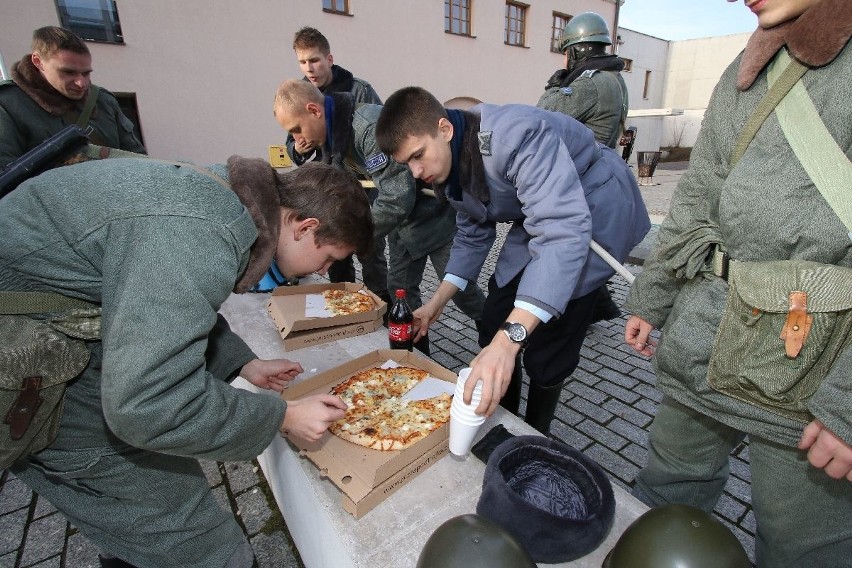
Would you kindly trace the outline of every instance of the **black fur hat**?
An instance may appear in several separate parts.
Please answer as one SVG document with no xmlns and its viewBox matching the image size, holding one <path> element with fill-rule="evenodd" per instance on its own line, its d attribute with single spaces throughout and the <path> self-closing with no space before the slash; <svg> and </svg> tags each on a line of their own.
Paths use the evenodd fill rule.
<svg viewBox="0 0 852 568">
<path fill-rule="evenodd" d="M 501 525 L 514 536 L 536 562 L 559 563 L 577 559 L 595 550 L 608 534 L 614 521 L 615 501 L 611 484 L 605 473 L 598 464 L 570 446 L 542 436 L 516 436 L 499 445 L 488 459 L 483 482 L 483 490 L 476 509 L 476 513 Z"/>
</svg>

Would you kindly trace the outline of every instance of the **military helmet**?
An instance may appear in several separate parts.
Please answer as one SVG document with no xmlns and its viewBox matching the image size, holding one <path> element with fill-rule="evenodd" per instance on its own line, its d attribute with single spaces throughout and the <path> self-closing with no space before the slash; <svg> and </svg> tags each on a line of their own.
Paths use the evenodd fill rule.
<svg viewBox="0 0 852 568">
<path fill-rule="evenodd" d="M 449 519 L 437 528 L 428 539 L 419 557 L 415 568 L 535 568 L 536 564 L 514 538 L 499 525 L 481 516 L 474 514 L 466 514 Z"/>
<path fill-rule="evenodd" d="M 579 43 L 598 43 L 608 45 L 612 44 L 610 33 L 607 23 L 599 14 L 592 12 L 584 12 L 570 19 L 563 30 L 560 43 L 560 51 L 564 52 L 567 48 Z"/>
<path fill-rule="evenodd" d="M 605 559 L 602 568 L 712 568 L 722 566 L 729 568 L 751 568 L 751 563 L 739 541 L 722 523 L 707 513 L 697 508 L 680 504 L 670 504 L 651 509 L 635 520 L 623 533 Z"/>
</svg>

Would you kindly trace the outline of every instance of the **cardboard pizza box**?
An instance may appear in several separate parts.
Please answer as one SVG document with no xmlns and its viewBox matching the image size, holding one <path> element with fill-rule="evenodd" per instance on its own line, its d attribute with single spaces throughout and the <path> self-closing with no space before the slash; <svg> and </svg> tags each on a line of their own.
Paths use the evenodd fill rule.
<svg viewBox="0 0 852 568">
<path fill-rule="evenodd" d="M 359 284 L 353 283 L 320 283 L 279 287 L 271 292 L 267 308 L 283 340 L 285 350 L 290 351 L 297 349 L 373 332 L 382 325 L 382 317 L 387 310 L 387 304 L 376 295 Z M 318 294 L 327 289 L 338 289 L 355 292 L 361 291 L 370 296 L 376 305 L 375 309 L 360 313 L 342 316 L 326 317 L 307 317 L 305 313 L 307 294 Z"/>
<path fill-rule="evenodd" d="M 312 444 L 296 443 L 301 455 L 312 461 L 319 469 L 322 475 L 334 483 L 342 492 L 342 507 L 356 518 L 361 517 L 448 452 L 448 422 L 412 446 L 403 450 L 387 451 L 373 450 L 344 440 L 328 432 L 317 442 Z M 332 387 L 360 371 L 382 365 L 390 359 L 402 366 L 414 367 L 427 371 L 430 376 L 455 384 L 457 377 L 454 373 L 431 360 L 404 350 L 380 349 L 293 385 L 282 392 L 281 396 L 286 400 L 297 399 L 308 395 L 329 392 Z"/>
</svg>

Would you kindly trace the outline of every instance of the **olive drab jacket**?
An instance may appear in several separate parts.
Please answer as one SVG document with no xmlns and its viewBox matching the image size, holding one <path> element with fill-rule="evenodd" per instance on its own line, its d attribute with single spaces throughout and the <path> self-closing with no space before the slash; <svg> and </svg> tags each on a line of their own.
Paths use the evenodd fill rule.
<svg viewBox="0 0 852 568">
<path fill-rule="evenodd" d="M 629 105 L 627 88 L 620 72 L 600 69 L 588 69 L 568 84 L 551 79 L 548 86 L 536 105 L 540 108 L 563 113 L 573 117 L 594 131 L 595 139 L 605 144 L 611 148 L 615 148 L 622 132 Z M 562 70 L 553 76 L 568 75 Z"/>
<path fill-rule="evenodd" d="M 795 447 L 805 425 L 762 407 L 735 399 L 711 388 L 707 380 L 708 362 L 726 302 L 728 286 L 722 278 L 684 270 L 684 251 L 694 251 L 692 258 L 705 259 L 708 242 L 719 238 L 732 259 L 744 261 L 770 261 L 796 259 L 852 268 L 852 249 L 846 228 L 819 192 L 791 148 L 774 112 L 767 118 L 734 168 L 729 159 L 741 129 L 767 90 L 767 63 L 783 48 L 809 67 L 801 81 L 832 137 L 848 158 L 852 153 L 852 99 L 836 95 L 852 86 L 852 48 L 849 44 L 851 10 L 847 1 L 823 0 L 793 22 L 767 30 L 757 29 L 743 53 L 728 67 L 715 88 L 687 169 L 675 192 L 669 214 L 660 228 L 657 246 L 630 290 L 624 309 L 663 330 L 654 361 L 659 389 L 674 399 L 737 430 Z M 852 349 L 848 349 L 835 360 L 829 372 L 806 403 L 808 410 L 830 430 L 849 444 L 852 437 Z M 845 26 L 805 25 L 813 21 L 835 22 L 845 16 Z"/>
<path fill-rule="evenodd" d="M 52 88 L 31 63 L 30 57 L 26 56 L 12 68 L 13 80 L 0 83 L 0 169 L 35 147 L 70 124 L 75 124 L 85 100 L 73 101 Z M 115 96 L 106 89 L 100 88 L 95 107 L 87 124 L 94 130 L 90 136 L 92 143 L 137 153 L 146 153 L 145 148 L 135 136 L 133 122 L 124 115 Z"/>
</svg>

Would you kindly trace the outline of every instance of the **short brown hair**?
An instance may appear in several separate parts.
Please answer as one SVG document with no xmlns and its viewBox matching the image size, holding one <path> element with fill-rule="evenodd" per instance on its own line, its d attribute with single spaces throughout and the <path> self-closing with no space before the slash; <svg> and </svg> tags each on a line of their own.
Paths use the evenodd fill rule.
<svg viewBox="0 0 852 568">
<path fill-rule="evenodd" d="M 433 95 L 421 87 L 410 86 L 401 89 L 392 94 L 385 102 L 378 119 L 375 128 L 377 141 L 384 154 L 393 155 L 409 136 L 436 135 L 438 131 L 440 118 L 448 118 L 447 111 Z"/>
<path fill-rule="evenodd" d="M 320 223 L 314 234 L 317 245 L 351 245 L 359 255 L 366 255 L 372 250 L 374 227 L 370 205 L 365 191 L 358 180 L 350 174 L 323 163 L 311 162 L 284 173 L 277 173 L 279 200 L 281 206 L 289 210 L 290 220 L 300 221 L 309 218 L 317 218 Z"/>
<path fill-rule="evenodd" d="M 312 27 L 303 27 L 294 34 L 293 47 L 294 50 L 303 50 L 313 48 L 319 48 L 323 55 L 330 55 L 330 45 L 326 37 L 318 30 Z"/>
<path fill-rule="evenodd" d="M 47 26 L 34 30 L 32 38 L 32 51 L 38 54 L 42 59 L 48 59 L 54 55 L 57 51 L 64 50 L 70 51 L 81 54 L 90 55 L 90 51 L 84 41 L 70 30 L 56 26 Z"/>
</svg>

